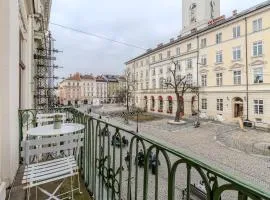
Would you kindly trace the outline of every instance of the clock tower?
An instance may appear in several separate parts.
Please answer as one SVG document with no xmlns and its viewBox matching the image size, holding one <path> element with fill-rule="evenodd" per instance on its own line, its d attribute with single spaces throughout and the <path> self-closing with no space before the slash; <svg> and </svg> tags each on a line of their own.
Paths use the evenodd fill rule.
<svg viewBox="0 0 270 200">
<path fill-rule="evenodd" d="M 182 34 L 184 35 L 189 34 L 191 30 L 195 28 L 199 29 L 203 28 L 208 25 L 207 24 L 209 20 L 214 19 L 220 16 L 220 0 L 182 0 Z"/>
</svg>

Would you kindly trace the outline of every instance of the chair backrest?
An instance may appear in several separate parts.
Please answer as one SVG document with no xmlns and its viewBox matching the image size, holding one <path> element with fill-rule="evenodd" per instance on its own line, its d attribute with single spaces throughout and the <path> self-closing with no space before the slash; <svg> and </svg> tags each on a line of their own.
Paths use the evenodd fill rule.
<svg viewBox="0 0 270 200">
<path fill-rule="evenodd" d="M 42 155 L 50 154 L 51 153 L 55 153 L 59 154 L 59 152 L 62 153 L 63 157 L 72 155 L 74 156 L 76 160 L 77 160 L 79 153 L 80 148 L 84 145 L 84 133 L 74 133 L 72 134 L 68 134 L 60 136 L 53 136 L 49 138 L 47 137 L 41 137 L 29 138 L 28 140 L 22 141 L 21 146 L 22 148 L 21 155 L 24 159 L 24 164 L 29 164 L 31 159 L 35 157 L 39 157 Z"/>
<path fill-rule="evenodd" d="M 64 123 L 66 120 L 66 114 L 64 113 L 47 113 L 45 114 L 37 114 L 36 119 L 38 126 L 46 125 L 52 123 L 54 120 L 55 115 L 59 115 L 62 116 L 62 122 Z"/>
</svg>

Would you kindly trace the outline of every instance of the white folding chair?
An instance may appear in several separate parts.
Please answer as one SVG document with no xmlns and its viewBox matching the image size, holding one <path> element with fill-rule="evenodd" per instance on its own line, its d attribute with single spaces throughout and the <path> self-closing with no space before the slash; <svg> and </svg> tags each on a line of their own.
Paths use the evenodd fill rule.
<svg viewBox="0 0 270 200">
<path fill-rule="evenodd" d="M 64 113 L 47 113 L 45 114 L 37 114 L 36 119 L 38 127 L 39 126 L 45 125 L 53 123 L 55 115 L 59 115 L 62 116 L 62 123 L 65 123 L 66 121 L 66 114 Z"/>
<path fill-rule="evenodd" d="M 80 186 L 79 173 L 79 169 L 77 165 L 77 161 L 79 156 L 80 150 L 83 145 L 83 141 L 84 135 L 83 133 L 71 134 L 57 137 L 33 139 L 30 139 L 22 142 L 22 149 L 21 155 L 24 159 L 25 167 L 22 183 L 27 191 L 27 199 L 30 200 L 30 192 L 31 188 L 36 188 L 36 200 L 38 199 L 37 191 L 39 190 L 43 193 L 48 196 L 48 199 L 60 200 L 60 197 L 67 196 L 61 199 L 74 199 L 74 191 L 78 190 L 81 194 Z M 62 153 L 63 157 L 42 162 L 30 163 L 31 157 L 36 156 L 43 155 L 47 153 L 57 152 L 59 151 L 68 152 L 68 155 Z M 61 179 L 61 182 L 52 193 L 45 190 L 42 185 L 52 182 L 57 181 Z M 67 178 L 70 178 L 71 185 L 70 186 L 70 191 L 61 194 L 57 194 L 62 185 Z M 73 177 L 77 175 L 78 181 L 78 188 L 73 188 Z M 61 141 L 62 145 L 56 146 L 52 144 L 56 143 L 60 143 Z M 40 148 L 35 148 L 38 146 Z"/>
</svg>

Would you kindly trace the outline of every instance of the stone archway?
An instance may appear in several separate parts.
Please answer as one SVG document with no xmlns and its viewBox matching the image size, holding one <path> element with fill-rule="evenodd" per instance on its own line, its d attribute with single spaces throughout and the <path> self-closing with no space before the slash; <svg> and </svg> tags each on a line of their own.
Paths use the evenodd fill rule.
<svg viewBox="0 0 270 200">
<path fill-rule="evenodd" d="M 234 118 L 243 117 L 244 106 L 243 105 L 243 99 L 239 97 L 235 97 L 232 101 L 232 108 L 233 116 Z"/>
</svg>

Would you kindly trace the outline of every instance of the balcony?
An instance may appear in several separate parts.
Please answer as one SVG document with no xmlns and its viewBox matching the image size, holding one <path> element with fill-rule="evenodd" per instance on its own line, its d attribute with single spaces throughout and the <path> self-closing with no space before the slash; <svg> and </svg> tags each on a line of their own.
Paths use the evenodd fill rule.
<svg viewBox="0 0 270 200">
<path fill-rule="evenodd" d="M 220 200 L 221 198 L 227 200 L 236 199 L 246 200 L 251 199 L 270 200 L 270 192 L 257 185 L 248 182 L 242 178 L 216 168 L 197 158 L 196 155 L 191 155 L 178 151 L 163 144 L 124 128 L 117 124 L 113 124 L 98 118 L 83 113 L 73 108 L 58 108 L 54 112 L 65 112 L 69 122 L 72 122 L 85 124 L 85 142 L 79 162 L 81 176 L 86 188 L 93 198 L 98 200 L 105 199 L 141 199 L 145 200 L 150 199 L 166 199 L 170 200 L 179 199 L 197 199 Z M 20 110 L 19 113 L 20 136 L 21 140 L 28 129 L 36 126 L 36 115 L 43 110 Z M 77 195 L 75 199 L 86 199 Z M 121 139 L 124 135 L 128 143 Z M 115 138 L 120 138 L 116 143 Z"/>
</svg>

